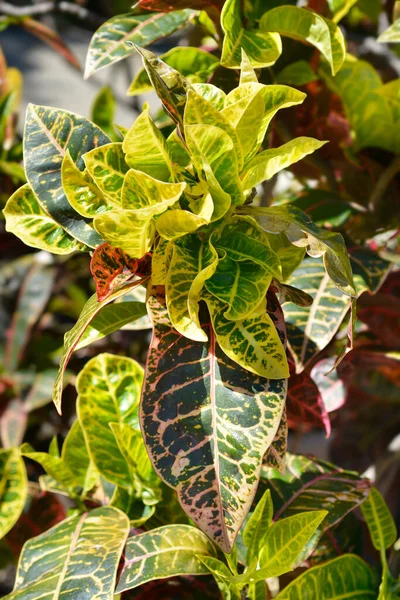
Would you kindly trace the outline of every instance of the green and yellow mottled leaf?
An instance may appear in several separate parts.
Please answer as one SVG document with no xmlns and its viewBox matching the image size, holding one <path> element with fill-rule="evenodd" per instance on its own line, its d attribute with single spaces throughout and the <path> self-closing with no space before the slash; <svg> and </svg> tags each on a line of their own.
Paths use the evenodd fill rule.
<svg viewBox="0 0 400 600">
<path fill-rule="evenodd" d="M 287 411 L 285 410 L 282 415 L 282 418 L 274 439 L 263 458 L 263 468 L 269 467 L 275 469 L 281 473 L 285 472 L 286 466 L 286 458 L 288 443 Z"/>
<path fill-rule="evenodd" d="M 219 111 L 223 109 L 225 102 L 226 97 L 226 93 L 218 87 L 214 86 L 213 84 L 207 83 L 192 84 L 193 89 L 202 97 L 206 100 L 215 108 Z"/>
<path fill-rule="evenodd" d="M 81 425 L 77 418 L 72 425 L 66 437 L 62 447 L 61 458 L 64 464 L 73 474 L 78 485 L 82 487 L 82 496 L 85 496 L 87 492 L 91 490 L 97 482 L 98 478 L 98 473 L 94 467 L 93 463 L 90 459 L 87 448 Z"/>
<path fill-rule="evenodd" d="M 283 36 L 286 36 L 304 42 L 308 43 L 317 48 L 329 62 L 333 76 L 337 73 L 343 64 L 346 53 L 345 43 L 343 35 L 339 27 L 331 21 L 322 17 L 315 12 L 294 6 L 279 6 L 266 12 L 262 17 L 260 23 L 260 29 L 263 31 L 276 32 Z"/>
<path fill-rule="evenodd" d="M 122 208 L 127 209 L 142 209 L 141 214 L 152 216 L 161 213 L 168 208 L 171 207 L 178 201 L 186 187 L 186 183 L 168 183 L 155 179 L 151 176 L 139 170 L 130 169 L 125 176 L 122 193 Z"/>
<path fill-rule="evenodd" d="M 63 375 L 72 354 L 85 331 L 90 324 L 103 307 L 126 294 L 142 283 L 140 279 L 115 290 L 101 302 L 98 302 L 96 293 L 88 300 L 83 309 L 75 326 L 64 335 L 64 346 L 63 353 L 60 360 L 58 375 L 53 387 L 53 400 L 56 407 L 59 412 L 61 411 L 61 398 L 63 386 Z"/>
<path fill-rule="evenodd" d="M 112 210 L 105 214 L 96 216 L 93 223 L 95 228 L 111 246 L 118 248 L 122 250 L 134 258 L 141 258 L 151 249 L 155 233 L 155 228 L 151 214 L 141 214 L 141 210 Z"/>
<path fill-rule="evenodd" d="M 116 16 L 102 24 L 92 38 L 88 52 L 85 70 L 85 78 L 89 77 L 100 69 L 125 58 L 135 52 L 134 44 L 146 46 L 186 25 L 195 13 L 190 10 L 183 10 L 165 13 L 159 12 L 145 12 L 139 15 L 126 14 Z"/>
<path fill-rule="evenodd" d="M 27 108 L 24 137 L 24 156 L 27 179 L 35 195 L 45 211 L 72 236 L 90 247 L 95 247 L 101 243 L 99 236 L 82 217 L 71 207 L 63 190 L 61 170 L 62 161 L 68 148 L 72 159 L 79 169 L 84 167 L 82 156 L 94 148 L 108 143 L 109 139 L 99 128 L 86 119 L 75 114 L 61 110 L 30 104 Z"/>
<path fill-rule="evenodd" d="M 177 165 L 185 168 L 189 166 L 191 159 L 185 144 L 181 139 L 178 134 L 177 129 L 174 129 L 166 140 L 167 149 L 174 169 L 176 169 Z"/>
<path fill-rule="evenodd" d="M 226 564 L 217 558 L 199 555 L 197 555 L 198 559 L 205 565 L 214 578 L 222 595 L 222 597 L 231 600 L 240 600 L 241 595 L 239 586 L 232 583 L 232 575 L 231 571 Z M 227 560 L 229 561 L 230 555 Z"/>
<path fill-rule="evenodd" d="M 109 423 L 124 424 L 138 427 L 138 407 L 143 376 L 143 370 L 137 362 L 129 358 L 106 354 L 100 354 L 88 362 L 78 376 L 76 385 L 78 394 L 77 409 L 79 420 L 81 424 L 91 459 L 100 473 L 109 481 L 119 486 L 130 488 L 132 484 L 132 476 L 129 466 L 121 452 Z"/>
<path fill-rule="evenodd" d="M 22 455 L 40 464 L 49 476 L 59 485 L 61 489 L 73 498 L 76 498 L 79 494 L 79 488 L 81 485 L 80 476 L 75 474 L 70 465 L 67 465 L 61 458 L 50 453 L 35 451 L 33 447 L 30 444 L 26 443 L 21 446 L 20 450 Z"/>
<path fill-rule="evenodd" d="M 152 256 L 152 266 L 151 281 L 153 285 L 165 285 L 167 273 L 166 255 L 169 244 L 167 240 L 160 238 L 157 245 L 154 250 Z"/>
<path fill-rule="evenodd" d="M 207 535 L 222 547 L 225 552 L 230 552 L 238 531 L 251 505 L 257 485 L 263 456 L 273 439 L 280 422 L 286 394 L 286 380 L 269 381 L 237 367 L 221 350 L 208 323 L 203 326 L 208 342 L 193 342 L 182 336 L 172 327 L 165 306 L 153 296 L 149 303 L 154 326 L 153 338 L 149 352 L 141 408 L 141 423 L 146 445 L 156 471 L 167 484 L 176 489 L 182 507 Z"/>
<path fill-rule="evenodd" d="M 242 47 L 241 52 L 240 78 L 239 85 L 253 82 L 258 83 L 258 79 L 254 69 L 249 58 L 246 53 Z"/>
<path fill-rule="evenodd" d="M 118 593 L 132 589 L 149 581 L 180 575 L 206 575 L 209 571 L 196 556 L 196 553 L 212 556 L 216 555 L 215 548 L 206 535 L 191 525 L 167 525 L 129 538 L 125 549 L 122 570 L 116 591 Z"/>
<path fill-rule="evenodd" d="M 62 183 L 65 194 L 71 206 L 83 217 L 92 218 L 96 215 L 106 211 L 112 207 L 112 203 L 108 202 L 99 188 L 93 181 L 91 177 L 86 170 L 82 172 L 75 164 L 72 160 L 68 149 L 62 163 Z"/>
<path fill-rule="evenodd" d="M 367 523 L 372 541 L 375 548 L 379 551 L 383 551 L 393 545 L 397 537 L 396 525 L 388 507 L 384 499 L 378 490 L 373 486 L 366 500 L 361 506 L 362 513 Z"/>
<path fill-rule="evenodd" d="M 17 236 L 27 245 L 56 254 L 69 254 L 80 248 L 80 244 L 59 225 L 42 207 L 35 196 L 29 184 L 25 184 L 16 191 L 9 199 L 3 211 L 6 221 L 6 230 Z"/>
<path fill-rule="evenodd" d="M 167 181 L 173 176 L 172 162 L 169 153 L 166 141 L 161 133 L 152 120 L 149 113 L 149 108 L 147 105 L 143 111 L 135 121 L 125 137 L 122 146 L 126 156 L 126 161 L 131 168 L 141 171 L 149 175 L 158 180 Z"/>
<path fill-rule="evenodd" d="M 221 61 L 222 65 L 229 68 L 237 68 L 241 66 L 241 49 L 244 49 L 253 67 L 265 67 L 273 65 L 281 54 L 282 48 L 281 40 L 278 34 L 271 33 L 258 29 L 245 28 L 242 23 L 241 6 L 240 0 L 227 0 L 224 5 L 221 16 L 221 24 L 225 35 L 223 43 L 223 47 Z"/>
<path fill-rule="evenodd" d="M 282 271 L 282 276 L 281 281 L 286 282 L 290 276 L 301 264 L 306 254 L 306 248 L 293 245 L 284 233 L 280 234 L 270 235 L 268 241 L 271 248 L 277 256 L 281 265 Z"/>
<path fill-rule="evenodd" d="M 24 463 L 17 448 L 0 449 L 0 538 L 3 538 L 13 527 L 19 518 L 23 510 L 27 496 L 27 477 Z"/>
<path fill-rule="evenodd" d="M 212 245 L 208 242 L 203 242 L 197 235 L 186 235 L 171 245 L 171 253 L 166 281 L 166 299 L 169 316 L 173 325 L 179 333 L 195 341 L 206 341 L 206 335 L 200 324 L 198 315 L 200 294 L 206 280 L 214 273 L 218 260 L 218 256 Z"/>
<path fill-rule="evenodd" d="M 269 149 L 262 152 L 257 155 L 249 162 L 245 165 L 242 184 L 245 196 L 250 193 L 252 189 L 261 183 L 272 178 L 278 172 L 301 160 L 306 156 L 314 152 L 326 143 L 312 138 L 303 137 L 299 137 L 275 149 Z"/>
<path fill-rule="evenodd" d="M 376 598 L 374 575 L 369 566 L 360 557 L 349 554 L 345 554 L 322 565 L 307 570 L 293 581 L 278 594 L 277 600 L 303 600 L 306 596 L 320 600 L 366 600 Z"/>
<path fill-rule="evenodd" d="M 249 260 L 237 261 L 233 260 L 227 256 L 220 258 L 214 274 L 205 282 L 205 286 L 209 292 L 221 301 L 226 304 L 225 308 L 224 317 L 230 320 L 241 320 L 250 316 L 260 304 L 265 297 L 267 291 L 272 280 L 272 276 L 265 268 L 258 264 Z"/>
<path fill-rule="evenodd" d="M 124 178 L 129 168 L 125 160 L 122 143 L 114 142 L 94 149 L 83 156 L 84 161 L 88 172 L 93 179 L 96 185 L 103 193 L 106 198 L 110 200 L 112 204 L 117 206 L 121 204 L 121 197 Z"/>
<path fill-rule="evenodd" d="M 162 214 L 155 223 L 157 231 L 165 240 L 173 240 L 184 235 L 195 231 L 209 222 L 207 220 L 189 211 L 177 209 L 173 209 Z"/>
<path fill-rule="evenodd" d="M 7 600 L 56 600 L 63 597 L 80 598 L 89 597 L 93 600 L 113 600 L 118 565 L 129 530 L 129 521 L 127 516 L 115 508 L 109 506 L 98 508 L 79 516 L 69 518 L 42 534 L 28 541 L 24 546 L 20 557 L 14 590 L 7 596 Z M 97 549 L 94 557 L 93 547 Z"/>
</svg>

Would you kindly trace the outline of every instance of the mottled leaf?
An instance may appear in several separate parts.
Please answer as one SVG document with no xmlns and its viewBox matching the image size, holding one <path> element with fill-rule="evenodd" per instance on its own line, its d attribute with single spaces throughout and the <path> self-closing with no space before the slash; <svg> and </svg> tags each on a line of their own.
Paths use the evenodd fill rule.
<svg viewBox="0 0 400 600">
<path fill-rule="evenodd" d="M 155 227 L 151 215 L 143 214 L 136 210 L 114 210 L 102 215 L 95 216 L 94 224 L 95 228 L 111 246 L 119 248 L 134 258 L 142 258 L 145 254 L 151 250 L 154 239 L 155 231 Z"/>
<path fill-rule="evenodd" d="M 0 449 L 0 538 L 6 535 L 11 529 L 17 521 L 22 513 L 27 495 L 27 477 L 24 463 L 16 447 L 11 449 Z"/>
<path fill-rule="evenodd" d="M 173 240 L 184 235 L 195 231 L 209 222 L 206 219 L 199 216 L 188 211 L 179 209 L 172 209 L 162 214 L 157 220 L 155 225 L 158 233 L 166 240 Z"/>
<path fill-rule="evenodd" d="M 84 155 L 83 159 L 88 172 L 93 179 L 96 185 L 104 195 L 106 199 L 110 200 L 111 204 L 119 206 L 121 203 L 121 193 L 125 175 L 130 168 L 125 161 L 122 143 L 114 142 L 115 143 L 106 144 L 92 150 Z"/>
<path fill-rule="evenodd" d="M 167 183 L 154 178 L 148 174 L 132 168 L 127 173 L 125 177 L 122 193 L 122 207 L 126 209 L 133 209 L 138 210 L 137 215 L 151 216 L 160 214 L 168 208 L 173 206 L 178 201 L 186 187 L 186 182 L 176 183 Z"/>
<path fill-rule="evenodd" d="M 71 158 L 69 151 L 67 150 L 62 163 L 62 183 L 64 191 L 70 205 L 83 217 L 92 218 L 97 214 L 104 212 L 112 207 L 112 203 L 105 198 L 103 193 L 93 181 L 91 177 L 86 170 L 82 172 L 75 164 Z"/>
<path fill-rule="evenodd" d="M 396 525 L 388 507 L 384 499 L 378 490 L 373 486 L 367 498 L 360 508 L 367 523 L 374 547 L 379 551 L 383 551 L 393 545 L 397 537 Z"/>
<path fill-rule="evenodd" d="M 282 418 L 274 438 L 271 444 L 263 458 L 263 467 L 272 468 L 284 473 L 286 466 L 286 458 L 288 443 L 288 430 L 286 410 L 282 413 Z"/>
<path fill-rule="evenodd" d="M 92 275 L 96 285 L 96 289 L 97 297 L 99 302 L 103 300 L 118 286 L 128 281 L 135 275 L 139 262 L 135 259 L 131 259 L 121 250 L 113 247 L 106 243 L 98 247 L 94 252 L 91 259 L 90 267 Z"/>
</svg>

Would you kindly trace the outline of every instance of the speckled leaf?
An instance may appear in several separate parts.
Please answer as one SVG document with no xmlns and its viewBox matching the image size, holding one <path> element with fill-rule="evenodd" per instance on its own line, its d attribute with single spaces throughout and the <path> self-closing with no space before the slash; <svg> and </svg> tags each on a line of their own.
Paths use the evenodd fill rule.
<svg viewBox="0 0 400 600">
<path fill-rule="evenodd" d="M 179 575 L 206 575 L 208 571 L 201 561 L 196 558 L 196 554 L 216 556 L 215 547 L 205 535 L 196 528 L 188 525 L 167 525 L 129 538 L 125 549 L 122 570 L 116 591 L 118 593 L 134 588 L 148 581 Z"/>
<path fill-rule="evenodd" d="M 63 378 L 64 372 L 68 364 L 69 360 L 84 332 L 102 308 L 116 299 L 126 294 L 139 285 L 141 285 L 141 280 L 126 285 L 117 289 L 110 295 L 101 302 L 98 302 L 96 293 L 88 300 L 83 309 L 75 326 L 64 335 L 64 349 L 60 361 L 58 374 L 53 389 L 53 400 L 56 407 L 59 412 L 61 411 L 61 398 L 63 386 Z"/>
<path fill-rule="evenodd" d="M 366 500 L 362 505 L 361 509 L 368 526 L 372 542 L 375 548 L 379 551 L 383 551 L 393 545 L 397 537 L 396 525 L 388 507 L 384 499 L 378 490 L 373 486 Z"/>
<path fill-rule="evenodd" d="M 265 67 L 273 65 L 281 54 L 282 48 L 280 36 L 274 33 L 270 33 L 257 29 L 245 28 L 242 23 L 241 6 L 240 0 L 227 0 L 224 5 L 221 17 L 221 24 L 225 34 L 222 53 L 221 64 L 226 67 L 231 68 L 236 68 L 240 67 L 242 57 L 240 48 L 244 49 L 251 63 L 255 67 Z"/>
<path fill-rule="evenodd" d="M 100 242 L 99 236 L 77 212 L 71 207 L 63 190 L 62 186 L 61 165 L 67 149 L 70 151 L 71 157 L 80 169 L 84 166 L 82 156 L 94 147 L 108 143 L 109 139 L 99 128 L 86 119 L 75 114 L 61 110 L 29 104 L 27 108 L 24 137 L 24 156 L 27 179 L 34 193 L 45 211 L 71 235 L 80 241 L 91 247 L 96 247 Z"/>
<path fill-rule="evenodd" d="M 106 144 L 92 150 L 84 155 L 83 158 L 88 172 L 93 179 L 96 185 L 112 205 L 121 205 L 121 196 L 124 177 L 129 168 L 126 162 L 122 147 L 122 143 L 114 142 L 115 143 Z"/>
<path fill-rule="evenodd" d="M 86 170 L 82 171 L 77 167 L 71 158 L 69 151 L 67 150 L 62 163 L 62 183 L 65 194 L 71 206 L 83 217 L 92 218 L 96 215 L 106 211 L 112 207 L 112 203 L 105 198 L 102 192 L 94 182 Z"/>
<path fill-rule="evenodd" d="M 96 289 L 97 297 L 99 302 L 103 300 L 119 285 L 125 283 L 135 275 L 139 261 L 135 259 L 130 259 L 122 250 L 113 247 L 106 243 L 98 247 L 93 253 L 90 264 L 90 269 L 96 285 Z"/>
<path fill-rule="evenodd" d="M 282 415 L 282 418 L 274 439 L 263 458 L 263 467 L 273 468 L 283 473 L 286 468 L 286 457 L 288 442 L 288 431 L 287 418 L 286 414 L 287 410 L 286 408 Z"/>
<path fill-rule="evenodd" d="M 320 566 L 313 567 L 300 575 L 278 594 L 277 600 L 302 600 L 306 597 L 322 600 L 367 600 L 376 598 L 375 581 L 374 574 L 368 565 L 360 557 L 349 554 L 345 554 Z"/>
<path fill-rule="evenodd" d="M 78 395 L 77 411 L 91 458 L 100 473 L 109 481 L 120 486 L 130 488 L 132 484 L 132 474 L 120 450 L 109 424 L 114 423 L 122 425 L 126 424 L 138 427 L 138 406 L 143 376 L 143 370 L 137 362 L 129 358 L 108 354 L 100 354 L 88 362 L 80 373 L 76 383 Z"/>
<path fill-rule="evenodd" d="M 160 214 L 168 208 L 171 207 L 178 201 L 186 187 L 186 183 L 168 183 L 155 178 L 141 171 L 132 168 L 126 174 L 123 186 L 122 195 L 122 207 L 125 209 L 134 209 L 143 211 L 137 213 L 151 216 Z"/>
<path fill-rule="evenodd" d="M 6 222 L 6 230 L 11 233 L 17 236 L 27 245 L 56 254 L 70 254 L 79 248 L 80 244 L 70 235 L 46 212 L 38 201 L 29 185 L 28 183 L 18 189 L 9 199 L 3 211 Z"/>
<path fill-rule="evenodd" d="M 7 600 L 56 600 L 62 597 L 83 600 L 89 596 L 93 600 L 113 600 L 118 565 L 129 530 L 129 521 L 127 516 L 115 508 L 109 506 L 98 508 L 79 516 L 69 518 L 42 534 L 30 540 L 25 544 L 19 562 L 14 590 L 7 596 Z M 97 554 L 93 556 L 94 546 Z"/>
<path fill-rule="evenodd" d="M 11 449 L 0 449 L 0 538 L 2 538 L 7 534 L 17 521 L 22 513 L 27 495 L 27 476 L 23 460 L 16 447 Z"/>
<path fill-rule="evenodd" d="M 153 296 L 149 301 L 154 327 L 154 333 L 149 353 L 141 405 L 141 423 L 146 445 L 156 471 L 167 484 L 176 489 L 181 505 L 191 518 L 226 552 L 230 552 L 238 531 L 251 505 L 257 485 L 262 458 L 273 439 L 280 422 L 286 393 L 286 380 L 269 381 L 237 367 L 221 350 L 209 325 L 204 325 L 205 333 L 209 338 L 209 342 L 192 342 L 178 334 L 171 325 L 165 306 Z M 246 411 L 241 410 L 244 403 Z"/>
<path fill-rule="evenodd" d="M 191 10 L 182 10 L 168 13 L 146 13 L 139 15 L 126 14 L 117 16 L 107 21 L 96 31 L 91 40 L 86 61 L 85 78 L 89 77 L 98 70 L 125 58 L 135 52 L 134 44 L 146 46 L 186 25 L 195 13 Z"/>
<path fill-rule="evenodd" d="M 261 31 L 277 32 L 281 35 L 311 44 L 321 52 L 330 64 L 333 76 L 342 66 L 346 54 L 344 37 L 338 26 L 331 21 L 322 17 L 315 12 L 294 6 L 279 6 L 266 12 L 261 19 L 260 24 Z"/>
</svg>

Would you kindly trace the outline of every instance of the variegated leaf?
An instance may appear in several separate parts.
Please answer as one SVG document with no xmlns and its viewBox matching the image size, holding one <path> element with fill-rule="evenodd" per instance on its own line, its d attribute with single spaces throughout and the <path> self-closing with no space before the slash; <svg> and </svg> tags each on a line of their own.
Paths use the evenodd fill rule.
<svg viewBox="0 0 400 600">
<path fill-rule="evenodd" d="M 205 535 L 196 528 L 188 525 L 167 525 L 129 538 L 125 549 L 122 570 L 116 590 L 117 594 L 137 587 L 148 581 L 179 575 L 206 575 L 209 571 L 195 555 L 199 554 L 209 556 L 216 556 L 215 547 Z"/>
<path fill-rule="evenodd" d="M 86 119 L 75 114 L 61 110 L 30 104 L 27 108 L 24 138 L 24 156 L 27 179 L 35 195 L 48 214 L 72 236 L 90 247 L 96 247 L 101 241 L 98 235 L 82 217 L 71 207 L 63 190 L 61 170 L 62 161 L 68 148 L 73 161 L 80 169 L 84 167 L 82 156 L 94 147 L 108 143 L 109 139 L 99 128 Z"/>
<path fill-rule="evenodd" d="M 190 233 L 192 233 L 201 227 L 207 224 L 207 220 L 197 215 L 185 210 L 179 209 L 171 209 L 162 214 L 157 220 L 155 225 L 158 233 L 166 240 L 172 240 Z"/>
<path fill-rule="evenodd" d="M 125 252 L 132 257 L 138 259 L 142 258 L 145 254 L 151 250 L 155 234 L 155 226 L 152 218 L 153 216 L 150 211 L 130 210 L 126 209 L 124 210 L 113 210 L 101 215 L 97 215 L 94 220 L 94 227 L 104 238 L 111 246 L 118 248 Z"/>
<path fill-rule="evenodd" d="M 96 185 L 111 203 L 118 206 L 121 204 L 121 194 L 125 175 L 129 169 L 127 165 L 122 147 L 122 143 L 114 142 L 115 143 L 106 144 L 92 150 L 84 155 L 83 158 L 88 172 L 93 179 Z"/>
<path fill-rule="evenodd" d="M 83 515 L 69 518 L 42 534 L 30 540 L 25 544 L 20 558 L 14 590 L 7 596 L 7 600 L 56 600 L 64 596 L 80 600 L 88 596 L 93 600 L 113 600 L 118 565 L 129 530 L 129 521 L 127 516 L 115 508 L 109 506 L 97 508 Z M 94 546 L 97 554 L 92 555 Z"/>
<path fill-rule="evenodd" d="M 102 192 L 94 182 L 86 170 L 82 172 L 75 164 L 71 157 L 68 149 L 63 160 L 61 169 L 62 175 L 62 182 L 63 188 L 69 203 L 82 217 L 92 218 L 96 215 L 108 210 L 113 206 L 106 199 Z"/>
<path fill-rule="evenodd" d="M 141 210 L 142 213 L 150 216 L 160 214 L 168 208 L 172 206 L 178 201 L 186 187 L 186 182 L 176 183 L 168 183 L 154 178 L 150 175 L 138 170 L 132 168 L 126 173 L 122 191 L 122 207 L 125 209 L 132 209 Z M 155 164 L 155 173 L 159 170 Z"/>
<path fill-rule="evenodd" d="M 11 529 L 17 521 L 22 513 L 27 496 L 27 477 L 24 462 L 16 447 L 11 449 L 0 449 L 0 538 L 3 538 Z"/>
<path fill-rule="evenodd" d="M 9 199 L 3 211 L 6 222 L 6 230 L 19 237 L 26 245 L 45 250 L 54 254 L 69 254 L 80 248 L 80 244 L 47 213 L 38 201 L 29 184 L 25 184 L 16 191 Z"/>
<path fill-rule="evenodd" d="M 130 259 L 122 250 L 113 247 L 106 243 L 98 247 L 93 253 L 90 264 L 90 269 L 96 285 L 97 300 L 102 301 L 112 292 L 114 288 L 125 283 L 134 276 L 138 267 L 139 261 L 135 259 Z"/>
<path fill-rule="evenodd" d="M 154 328 L 153 338 L 149 353 L 141 405 L 141 423 L 146 445 L 156 470 L 164 481 L 176 489 L 182 507 L 201 528 L 226 551 L 230 552 L 238 531 L 250 507 L 257 485 L 263 456 L 274 438 L 280 422 L 286 393 L 286 380 L 269 381 L 237 367 L 221 350 L 209 325 L 204 325 L 205 334 L 209 337 L 209 342 L 192 342 L 181 336 L 171 325 L 166 308 L 159 299 L 152 297 L 149 302 Z"/>
<path fill-rule="evenodd" d="M 282 418 L 274 439 L 263 458 L 263 467 L 273 468 L 280 472 L 285 472 L 286 464 L 286 459 L 288 436 L 288 430 L 286 410 L 282 413 Z"/>
</svg>

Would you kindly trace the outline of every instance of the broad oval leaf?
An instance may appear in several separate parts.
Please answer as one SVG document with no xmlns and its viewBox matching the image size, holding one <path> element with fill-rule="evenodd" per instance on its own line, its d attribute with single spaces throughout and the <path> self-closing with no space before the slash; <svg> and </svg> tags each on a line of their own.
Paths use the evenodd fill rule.
<svg viewBox="0 0 400 600">
<path fill-rule="evenodd" d="M 7 596 L 7 600 L 37 600 L 41 599 L 56 600 L 62 596 L 75 598 L 81 600 L 89 596 L 94 600 L 109 600 L 113 599 L 118 565 L 129 530 L 129 521 L 127 516 L 115 508 L 109 506 L 97 508 L 83 515 L 69 518 L 42 534 L 30 540 L 25 544 L 20 558 L 14 590 Z M 97 549 L 94 557 L 93 547 Z"/>
<path fill-rule="evenodd" d="M 215 546 L 202 532 L 192 526 L 176 524 L 163 526 L 129 538 L 125 550 L 121 573 L 116 592 L 120 593 L 132 589 L 149 581 L 179 575 L 205 575 L 209 571 L 195 555 L 197 554 L 216 556 Z"/>
<path fill-rule="evenodd" d="M 374 547 L 379 551 L 383 551 L 393 545 L 397 537 L 397 532 L 395 523 L 388 507 L 384 499 L 378 490 L 373 486 L 367 498 L 361 507 L 362 512 L 368 526 Z"/>
<path fill-rule="evenodd" d="M 71 207 L 63 190 L 61 170 L 62 161 L 68 148 L 74 162 L 81 169 L 84 165 L 82 156 L 94 147 L 108 143 L 109 139 L 100 129 L 88 120 L 73 113 L 61 110 L 29 104 L 27 108 L 24 137 L 24 156 L 27 179 L 36 197 L 47 213 L 72 236 L 90 247 L 96 247 L 101 241 L 98 235 L 88 223 Z"/>
<path fill-rule="evenodd" d="M 44 210 L 34 194 L 29 184 L 25 184 L 16 191 L 8 200 L 3 212 L 6 222 L 6 230 L 19 237 L 26 245 L 45 250 L 54 254 L 69 254 L 80 248 L 80 244 L 69 234 Z"/>
<path fill-rule="evenodd" d="M 142 171 L 131 168 L 125 176 L 122 193 L 122 207 L 126 209 L 135 209 L 142 212 L 137 213 L 151 216 L 160 214 L 168 208 L 171 207 L 178 201 L 186 187 L 186 182 L 176 183 L 169 183 L 156 179 Z"/>
<path fill-rule="evenodd" d="M 103 145 L 90 151 L 83 156 L 84 163 L 88 172 L 97 186 L 112 205 L 117 206 L 121 205 L 121 193 L 125 175 L 130 168 L 125 161 L 122 143 L 116 142 L 112 143 Z M 95 213 L 100 214 L 100 211 Z"/>
<path fill-rule="evenodd" d="M 146 46 L 186 25 L 195 13 L 191 10 L 182 10 L 168 13 L 146 13 L 139 15 L 131 14 L 119 15 L 107 21 L 96 31 L 91 40 L 86 61 L 85 72 L 86 79 L 99 70 L 107 66 L 125 58 L 135 52 L 134 44 Z"/>
<path fill-rule="evenodd" d="M 128 465 L 120 450 L 112 430 L 110 424 L 138 426 L 138 410 L 143 374 L 143 370 L 137 362 L 132 359 L 108 354 L 100 354 L 88 362 L 78 376 L 76 385 L 78 394 L 77 411 L 91 458 L 100 473 L 108 480 L 116 485 L 128 488 L 132 486 L 132 475 Z"/>
<path fill-rule="evenodd" d="M 375 580 L 374 574 L 368 565 L 360 557 L 350 554 L 345 554 L 320 566 L 309 569 L 294 580 L 277 596 L 277 600 L 302 600 L 306 597 L 315 598 L 319 600 L 344 600 L 348 599 L 365 600 L 376 598 Z"/>
<path fill-rule="evenodd" d="M 155 228 L 151 214 L 141 214 L 139 210 L 126 210 L 113 210 L 101 215 L 97 215 L 94 220 L 94 227 L 104 238 L 111 246 L 118 248 L 130 255 L 131 257 L 139 259 L 151 250 L 155 233 Z"/>
<path fill-rule="evenodd" d="M 209 325 L 204 325 L 209 342 L 193 342 L 179 335 L 171 326 L 165 306 L 153 296 L 148 303 L 155 328 L 148 358 L 140 411 L 142 431 L 153 465 L 162 479 L 177 491 L 180 503 L 189 516 L 226 552 L 230 552 L 238 531 L 250 507 L 257 485 L 263 456 L 274 438 L 281 419 L 286 391 L 286 380 L 269 381 L 237 367 L 221 350 Z M 246 404 L 246 411 L 241 410 Z"/>
<path fill-rule="evenodd" d="M 262 17 L 260 23 L 260 27 L 261 31 L 277 32 L 281 35 L 311 44 L 321 52 L 330 64 L 333 76 L 337 73 L 343 64 L 346 52 L 343 35 L 339 27 L 334 23 L 322 17 L 313 11 L 293 6 L 279 6 L 266 12 Z"/>
<path fill-rule="evenodd" d="M 0 449 L 0 538 L 3 538 L 13 527 L 19 518 L 24 508 L 27 495 L 28 482 L 24 462 L 16 447 L 11 449 Z"/>
<path fill-rule="evenodd" d="M 97 214 L 104 212 L 111 207 L 105 198 L 102 192 L 94 182 L 86 170 L 82 172 L 74 163 L 68 150 L 67 150 L 62 163 L 62 182 L 63 188 L 69 203 L 82 217 L 92 218 Z"/>
</svg>

